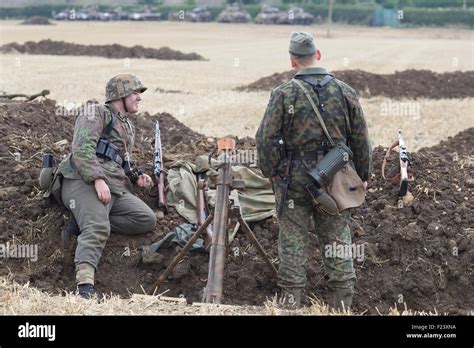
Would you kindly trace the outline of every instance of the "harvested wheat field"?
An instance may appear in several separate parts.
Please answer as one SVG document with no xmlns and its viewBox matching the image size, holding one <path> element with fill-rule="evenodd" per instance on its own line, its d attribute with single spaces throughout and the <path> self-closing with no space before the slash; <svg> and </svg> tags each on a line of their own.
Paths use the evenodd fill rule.
<svg viewBox="0 0 474 348">
<path fill-rule="evenodd" d="M 193 130 L 212 136 L 236 135 L 253 137 L 269 98 L 269 90 L 242 93 L 233 90 L 267 76 L 289 70 L 290 66 L 287 51 L 289 34 L 295 30 L 309 30 L 316 38 L 322 53 L 321 65 L 331 71 L 360 70 L 376 74 L 391 74 L 411 69 L 432 71 L 437 73 L 474 70 L 472 51 L 472 31 L 463 29 L 400 29 L 336 26 L 332 31 L 332 38 L 326 38 L 326 28 L 322 26 L 300 27 L 247 25 L 208 23 L 147 22 L 137 23 L 92 23 L 57 22 L 55 26 L 35 27 L 19 26 L 17 21 L 2 21 L 0 44 L 36 42 L 46 39 L 86 45 L 99 45 L 118 44 L 128 47 L 139 45 L 149 48 L 167 47 L 185 53 L 196 53 L 208 61 L 170 61 L 128 58 L 113 60 L 99 57 L 43 56 L 8 53 L 0 55 L 3 78 L 0 83 L 0 92 L 33 94 L 47 88 L 52 91 L 51 97 L 63 105 L 71 105 L 95 98 L 100 101 L 104 94 L 104 86 L 110 77 L 125 71 L 138 74 L 149 88 L 142 103 L 143 109 L 151 113 L 168 112 Z M 386 125 L 396 124 L 390 131 L 394 133 L 399 125 L 408 137 L 418 140 L 411 144 L 413 150 L 434 144 L 472 125 L 473 98 L 465 96 L 460 101 L 444 100 L 449 97 L 442 95 L 434 100 L 426 101 L 424 97 L 417 98 L 414 112 L 381 114 L 388 101 L 363 97 L 362 102 L 369 123 L 376 129 L 390 129 Z M 374 130 L 371 135 L 374 145 L 387 145 L 387 135 Z M 450 128 L 440 129 L 447 112 L 451 121 Z M 418 122 L 423 122 L 423 127 L 410 127 L 414 118 L 419 118 Z M 402 98 L 399 102 L 411 103 L 413 98 Z M 169 93 L 165 91 L 178 91 L 181 93 Z M 434 122 L 435 127 L 430 127 L 429 122 Z"/>
<path fill-rule="evenodd" d="M 160 239 L 185 220 L 173 208 L 150 233 L 136 237 L 112 234 L 103 254 L 96 280 L 97 291 L 107 300 L 89 305 L 74 295 L 74 248 L 60 248 L 60 233 L 66 224 L 68 212 L 44 200 L 37 182 L 43 152 L 49 152 L 60 158 L 69 153 L 75 117 L 57 114 L 58 107 L 75 108 L 89 100 L 103 101 L 106 82 L 114 75 L 125 72 L 136 73 L 147 87 L 139 114 L 130 117 L 138 130 L 133 158 L 149 172 L 153 161 L 154 120 L 161 121 L 165 168 L 174 161 L 211 153 L 218 137 L 229 135 L 237 137 L 237 149 L 255 150 L 255 133 L 273 88 L 291 78 L 287 48 L 290 32 L 302 28 L 285 26 L 227 25 L 213 23 L 131 22 L 91 23 L 58 22 L 54 25 L 37 27 L 19 26 L 17 21 L 1 21 L 0 46 L 9 44 L 0 56 L 0 93 L 31 95 L 48 89 L 51 94 L 31 101 L 0 98 L 0 160 L 2 167 L 0 197 L 0 244 L 36 244 L 39 249 L 36 261 L 12 258 L 0 259 L 0 314 L 161 314 L 274 315 L 287 314 L 275 305 L 276 281 L 244 234 L 237 234 L 231 246 L 242 252 L 230 253 L 225 266 L 223 307 L 199 305 L 207 278 L 208 253 L 190 253 L 176 268 L 173 274 L 158 291 L 162 296 L 145 296 L 177 250 L 166 251 L 161 262 L 146 265 L 141 258 L 141 248 Z M 474 308 L 474 156 L 474 58 L 472 54 L 472 31 L 461 29 L 398 29 L 334 26 L 331 38 L 325 37 L 325 27 L 314 25 L 303 29 L 312 33 L 323 54 L 321 65 L 355 88 L 361 98 L 374 150 L 374 168 L 365 205 L 353 211 L 351 225 L 355 244 L 365 245 L 365 257 L 355 262 L 358 279 L 351 315 L 391 315 L 426 314 L 472 315 Z M 415 178 L 410 186 L 414 201 L 401 207 L 397 201 L 398 186 L 382 179 L 380 168 L 386 149 L 395 139 L 398 128 L 403 130 Z M 331 314 L 327 305 L 331 295 L 316 238 L 311 237 L 305 307 L 294 314 L 311 315 Z M 275 216 L 249 224 L 274 264 L 278 264 L 278 223 Z M 140 47 L 147 50 L 169 47 L 179 58 L 172 55 L 159 59 L 127 57 L 116 59 L 105 53 L 114 43 L 123 48 Z M 137 190 L 137 195 L 156 211 L 156 201 L 144 190 Z M 69 50 L 80 48 L 80 52 L 55 53 L 58 40 Z M 55 45 L 42 45 L 41 53 L 36 50 L 42 40 L 54 40 Z M 101 45 L 102 54 L 92 53 L 91 45 Z M 188 54 L 197 60 L 179 60 Z"/>
</svg>

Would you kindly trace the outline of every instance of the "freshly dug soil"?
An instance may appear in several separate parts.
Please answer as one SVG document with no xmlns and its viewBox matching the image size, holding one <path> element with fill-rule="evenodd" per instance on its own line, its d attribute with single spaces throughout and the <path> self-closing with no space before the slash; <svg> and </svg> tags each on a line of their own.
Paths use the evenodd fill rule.
<svg viewBox="0 0 474 348">
<path fill-rule="evenodd" d="M 48 39 L 37 42 L 29 41 L 23 44 L 19 44 L 15 42 L 0 46 L 0 52 L 6 53 L 19 52 L 17 53 L 40 55 L 60 55 L 83 56 L 96 56 L 116 59 L 131 58 L 144 58 L 164 60 L 206 60 L 197 53 L 185 53 L 173 50 L 168 47 L 162 47 L 158 49 L 152 48 L 147 48 L 140 45 L 136 45 L 132 47 L 126 47 L 118 44 L 106 45 L 86 45 L 69 43 L 62 41 L 53 41 Z"/>
<path fill-rule="evenodd" d="M 397 72 L 393 74 L 376 74 L 360 70 L 342 70 L 332 72 L 336 78 L 346 83 L 356 90 L 359 95 L 364 97 L 383 96 L 394 98 L 434 98 L 438 99 L 443 98 L 465 98 L 474 96 L 474 71 L 438 73 L 426 70 L 408 70 Z M 295 71 L 289 71 L 282 73 L 277 73 L 260 79 L 246 86 L 242 86 L 236 89 L 242 91 L 269 91 L 281 84 L 290 80 L 294 75 Z"/>
<path fill-rule="evenodd" d="M 52 25 L 54 24 L 50 22 L 48 18 L 40 16 L 33 16 L 28 18 L 21 23 L 23 25 Z"/>
<path fill-rule="evenodd" d="M 473 163 L 474 127 L 431 148 L 426 148 L 411 154 L 415 182 L 410 184 L 415 200 L 399 209 L 397 202 L 398 186 L 381 178 L 380 167 L 385 150 L 379 147 L 374 150 L 374 168 L 366 204 L 353 212 L 352 228 L 355 245 L 364 245 L 364 261 L 354 260 L 358 277 L 354 306 L 355 312 L 375 314 L 379 311 L 383 313 L 396 304 L 402 309 L 404 301 L 410 309 L 464 314 L 474 307 L 474 264 Z M 52 205 L 42 199 L 37 182 L 43 152 L 50 151 L 58 158 L 69 153 L 73 132 L 74 117 L 56 115 L 57 105 L 51 100 L 27 102 L 0 100 L 0 164 L 4 169 L 0 175 L 0 243 L 37 244 L 39 256 L 36 262 L 26 259 L 0 258 L 0 275 L 13 274 L 16 281 L 26 283 L 51 293 L 74 290 L 74 247 L 64 251 L 60 246 L 60 232 L 67 222 L 68 212 L 56 205 Z M 153 231 L 141 236 L 133 237 L 112 233 L 104 252 L 97 276 L 98 292 L 129 297 L 131 293 L 143 293 L 143 289 L 149 290 L 174 254 L 176 250 L 165 250 L 162 264 L 142 264 L 140 248 L 160 239 L 174 227 L 185 221 L 172 209 Z M 243 233 L 238 233 L 232 245 L 225 267 L 224 303 L 260 305 L 278 291 L 275 280 Z M 138 130 L 134 158 L 149 174 L 151 169 L 155 119 L 160 121 L 166 166 L 173 160 L 209 153 L 215 145 L 215 140 L 192 131 L 169 114 L 150 115 L 146 113 L 131 117 Z M 167 296 L 184 296 L 189 302 L 200 301 L 207 277 L 208 253 L 190 253 L 176 268 L 172 276 L 157 293 L 168 291 Z M 331 297 L 315 235 L 311 233 L 306 294 L 328 302 Z M 278 225 L 274 217 L 251 225 L 257 238 L 272 259 L 277 259 Z M 154 209 L 158 206 L 145 190 L 137 189 L 137 195 Z M 255 139 L 246 138 L 237 140 L 237 148 L 255 148 Z M 404 139 L 409 147 L 410 139 Z"/>
</svg>

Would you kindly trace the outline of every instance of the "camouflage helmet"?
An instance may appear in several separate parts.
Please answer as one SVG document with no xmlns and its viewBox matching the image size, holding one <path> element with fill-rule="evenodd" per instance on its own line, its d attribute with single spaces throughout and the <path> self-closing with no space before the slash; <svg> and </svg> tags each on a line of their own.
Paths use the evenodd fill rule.
<svg viewBox="0 0 474 348">
<path fill-rule="evenodd" d="M 132 74 L 121 74 L 116 76 L 109 80 L 106 87 L 105 100 L 106 103 L 115 100 L 128 96 L 136 92 L 144 93 L 147 89 L 141 82 L 138 77 Z"/>
</svg>

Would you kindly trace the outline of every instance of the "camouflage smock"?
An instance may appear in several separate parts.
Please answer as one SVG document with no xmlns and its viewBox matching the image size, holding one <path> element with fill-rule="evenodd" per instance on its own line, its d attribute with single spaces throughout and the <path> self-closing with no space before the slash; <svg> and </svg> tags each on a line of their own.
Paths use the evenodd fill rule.
<svg viewBox="0 0 474 348">
<path fill-rule="evenodd" d="M 275 177 L 274 185 L 282 186 L 285 163 L 275 145 L 282 138 L 286 145 L 286 152 L 295 154 L 320 150 L 328 141 L 309 102 L 304 93 L 292 79 L 272 91 L 270 100 L 256 135 L 258 158 L 259 167 L 266 177 Z M 349 86 L 340 80 L 334 79 L 323 87 L 319 102 L 316 93 L 310 84 L 304 81 L 300 80 L 309 92 L 316 104 L 320 106 L 320 110 L 329 132 L 335 142 L 345 142 L 354 153 L 353 163 L 358 174 L 363 181 L 368 180 L 371 170 L 371 156 L 372 152 L 368 135 L 367 125 L 356 92 Z M 287 197 L 301 204 L 307 203 L 309 198 L 303 186 L 310 181 L 306 173 L 308 169 L 316 164 L 317 160 L 293 161 L 291 173 L 291 183 Z M 328 73 L 324 68 L 303 68 L 295 76 L 309 75 L 314 77 L 319 83 Z"/>
<path fill-rule="evenodd" d="M 103 105 L 95 104 L 92 109 L 80 114 L 76 119 L 72 147 L 72 153 L 61 162 L 59 166 L 59 171 L 65 178 L 74 179 L 82 179 L 88 184 L 93 184 L 94 180 L 100 178 L 104 179 L 112 193 L 119 194 L 132 190 L 132 186 L 121 165 L 114 161 L 103 158 L 97 157 L 96 152 L 97 143 L 105 126 L 111 121 L 111 116 L 112 110 L 115 114 L 115 124 L 108 138 L 111 143 L 117 146 L 119 150 L 118 154 L 124 159 L 131 153 L 133 147 L 136 130 L 126 115 L 122 114 L 108 104 Z"/>
</svg>

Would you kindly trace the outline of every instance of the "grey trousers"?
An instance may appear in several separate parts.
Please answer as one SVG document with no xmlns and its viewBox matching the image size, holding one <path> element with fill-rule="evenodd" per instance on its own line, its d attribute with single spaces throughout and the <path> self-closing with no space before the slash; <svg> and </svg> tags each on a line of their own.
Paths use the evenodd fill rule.
<svg viewBox="0 0 474 348">
<path fill-rule="evenodd" d="M 131 193 L 127 192 L 122 195 L 111 194 L 111 203 L 104 205 L 98 198 L 94 186 L 87 184 L 82 180 L 73 180 L 64 178 L 62 188 L 61 195 L 63 202 L 72 213 L 76 219 L 81 233 L 78 238 L 75 256 L 75 264 L 88 263 L 96 270 L 104 248 L 109 237 L 111 231 L 121 233 L 133 235 L 146 233 L 154 228 L 156 224 L 156 215 L 150 207 L 137 197 Z"/>
</svg>

